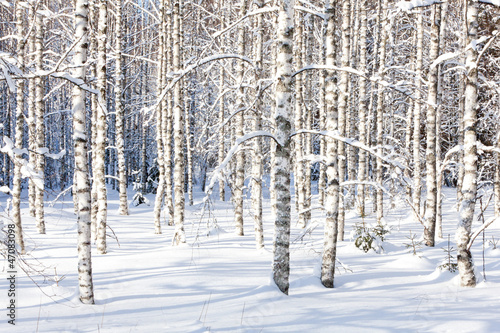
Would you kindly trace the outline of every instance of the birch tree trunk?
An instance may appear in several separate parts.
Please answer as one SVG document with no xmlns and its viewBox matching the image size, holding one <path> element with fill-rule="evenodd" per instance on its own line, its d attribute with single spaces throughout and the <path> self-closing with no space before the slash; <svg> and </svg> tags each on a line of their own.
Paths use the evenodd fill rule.
<svg viewBox="0 0 500 333">
<path fill-rule="evenodd" d="M 15 238 L 19 253 L 21 254 L 25 254 L 25 250 L 22 225 L 21 220 L 20 202 L 21 198 L 21 183 L 22 181 L 21 166 L 22 153 L 14 153 L 14 168 L 12 198 L 12 216 L 16 231 Z M 19 152 L 23 147 L 24 115 L 23 113 L 24 103 L 24 92 L 25 84 L 24 80 L 17 81 L 16 108 L 15 139 L 15 147 Z M 18 38 L 16 51 L 20 71 L 25 71 L 25 46 L 26 44 L 23 17 L 23 8 L 20 1 L 16 1 L 16 20 L 17 36 Z"/>
<path fill-rule="evenodd" d="M 278 13 L 276 49 L 276 105 L 274 117 L 276 126 L 275 136 L 278 141 L 275 146 L 275 158 L 273 167 L 275 171 L 276 211 L 274 239 L 273 279 L 277 286 L 284 294 L 288 294 L 289 286 L 290 262 L 290 253 L 289 249 L 290 239 L 291 208 L 290 185 L 291 159 L 291 140 L 290 136 L 292 127 L 293 107 L 293 94 L 292 73 L 294 21 L 294 0 L 278 0 Z"/>
<path fill-rule="evenodd" d="M 436 230 L 438 239 L 443 237 L 442 230 L 442 198 L 443 176 L 441 170 L 443 160 L 441 159 L 442 149 L 441 131 L 442 115 L 442 109 L 439 105 L 442 105 L 443 87 L 443 80 L 442 65 L 438 65 L 438 106 L 436 118 L 436 160 L 437 180 L 436 185 L 437 189 L 436 196 Z M 447 23 L 448 2 L 443 2 L 441 6 L 440 21 L 440 29 L 439 48 L 441 53 L 444 53 Z"/>
<path fill-rule="evenodd" d="M 360 49 L 359 60 L 359 70 L 362 72 L 366 72 L 367 66 L 367 58 L 366 54 L 367 50 L 367 0 L 362 0 L 359 6 L 360 24 L 359 51 Z M 364 144 L 367 144 L 366 131 L 366 124 L 367 102 L 368 97 L 366 89 L 366 79 L 360 76 L 359 81 L 359 141 Z M 366 180 L 366 167 L 367 159 L 366 152 L 360 149 L 359 151 L 358 178 L 359 182 L 362 183 Z M 365 217 L 365 186 L 361 184 L 357 186 L 357 196 L 358 212 L 361 217 Z"/>
<path fill-rule="evenodd" d="M 127 178 L 125 166 L 125 160 L 124 143 L 125 139 L 124 134 L 124 113 L 125 111 L 123 103 L 123 83 L 122 52 L 122 45 L 123 41 L 122 34 L 122 16 L 123 0 L 116 0 L 115 4 L 116 18 L 115 24 L 116 36 L 115 54 L 116 58 L 115 88 L 116 140 L 116 146 L 118 165 L 119 191 L 119 215 L 128 215 L 127 182 Z"/>
<path fill-rule="evenodd" d="M 458 115 L 458 145 L 464 146 L 464 122 L 465 100 L 466 78 L 466 74 L 461 74 L 459 82 L 459 92 Z M 460 206 L 463 196 L 462 189 L 464 178 L 465 171 L 464 166 L 464 153 L 462 150 L 458 155 L 458 165 L 457 188 L 457 210 L 459 210 Z M 464 32 L 468 31 L 467 18 L 467 8 L 468 4 L 467 1 L 461 1 L 461 11 L 463 14 L 462 20 L 463 24 L 462 28 Z M 467 36 L 462 36 L 461 40 L 462 48 L 465 50 L 467 46 Z M 460 63 L 466 63 L 466 55 L 462 55 L 460 58 Z"/>
<path fill-rule="evenodd" d="M 44 208 L 45 170 L 45 158 L 44 154 L 45 142 L 45 129 L 44 116 L 45 112 L 44 95 L 44 79 L 38 76 L 35 80 L 36 97 L 35 102 L 36 124 L 36 144 L 37 148 L 36 169 L 37 172 L 41 178 L 35 190 L 35 218 L 38 231 L 41 234 L 45 234 Z M 35 14 L 35 27 L 36 31 L 35 40 L 35 66 L 37 71 L 43 71 L 43 55 L 44 49 L 43 45 L 44 31 L 43 17 L 39 14 Z"/>
<path fill-rule="evenodd" d="M 459 222 L 456 234 L 457 250 L 457 258 L 460 280 L 460 285 L 464 287 L 473 287 L 477 284 L 474 272 L 474 266 L 471 254 L 467 247 L 470 240 L 472 223 L 474 219 L 474 214 L 477 192 L 477 163 L 478 159 L 477 152 L 477 115 L 476 110 L 477 106 L 478 62 L 478 50 L 474 47 L 468 47 L 466 51 L 466 71 L 467 71 L 465 92 L 464 125 L 464 167 L 465 171 L 463 180 L 462 195 L 463 195 L 459 213 L 460 215 Z M 467 46 L 478 38 L 478 2 L 473 0 L 467 0 Z"/>
<path fill-rule="evenodd" d="M 338 107 L 338 127 L 339 135 L 345 137 L 347 132 L 346 131 L 347 114 L 349 103 L 349 73 L 346 71 L 341 71 L 340 76 Z M 342 48 L 341 67 L 349 67 L 350 49 L 350 1 L 344 1 L 342 9 Z M 344 181 L 346 177 L 346 160 L 347 160 L 345 144 L 338 140 L 338 153 L 339 157 L 338 162 L 339 171 L 338 178 L 339 182 Z M 344 236 L 345 212 L 343 190 L 340 188 L 339 200 L 338 223 L 338 240 L 343 242 Z"/>
<path fill-rule="evenodd" d="M 105 161 L 106 135 L 107 131 L 105 106 L 107 93 L 106 84 L 107 77 L 106 73 L 107 65 L 106 51 L 107 35 L 107 12 L 108 0 L 99 0 L 99 7 L 98 32 L 98 45 L 97 84 L 99 92 L 97 108 L 95 110 L 96 114 L 96 138 L 94 156 L 94 183 L 97 194 L 97 211 L 96 215 L 97 237 L 97 243 L 96 245 L 98 253 L 103 254 L 107 253 L 106 244 L 107 210 L 107 193 L 105 181 Z"/>
<path fill-rule="evenodd" d="M 173 173 L 172 159 L 173 151 L 172 143 L 173 133 L 173 95 L 170 90 L 162 102 L 163 117 L 162 115 L 162 137 L 164 148 L 163 162 L 165 170 L 165 208 L 168 214 L 168 226 L 174 226 L 174 204 L 172 191 L 173 187 L 172 179 Z M 172 34 L 172 20 L 171 1 L 167 0 L 165 2 L 165 23 L 163 29 L 166 57 L 163 63 L 163 76 L 166 76 L 166 74 L 172 72 L 173 67 Z M 165 85 L 169 83 L 169 79 L 164 77 L 162 79 Z"/>
<path fill-rule="evenodd" d="M 245 155 L 243 151 L 241 151 L 236 154 L 236 165 L 233 195 L 235 222 L 235 230 L 236 234 L 242 236 L 244 235 L 243 221 L 243 191 L 245 176 Z M 242 85 L 244 74 L 244 68 L 243 61 L 237 61 L 236 70 L 237 81 L 240 85 L 237 91 L 237 95 L 235 104 L 238 112 L 234 117 L 235 129 L 235 135 L 236 139 L 243 136 L 244 132 L 244 120 L 243 109 L 245 108 L 244 99 L 244 89 Z M 245 29 L 243 25 L 240 25 L 238 29 L 238 38 L 237 42 L 238 46 L 238 52 L 241 56 L 245 54 Z M 248 4 L 246 0 L 241 1 L 240 16 L 243 17 L 247 12 Z"/>
<path fill-rule="evenodd" d="M 436 158 L 436 117 L 438 110 L 438 75 L 439 73 L 438 66 L 430 67 L 428 81 L 428 98 L 426 118 L 427 122 L 426 131 L 426 142 L 427 146 L 426 151 L 426 185 L 427 189 L 426 200 L 426 206 L 424 232 L 424 241 L 427 246 L 433 247 L 435 242 L 436 217 L 437 207 L 437 181 Z M 439 48 L 441 9 L 440 3 L 433 6 L 431 21 L 431 29 L 430 60 L 431 63 L 439 57 Z"/>
<path fill-rule="evenodd" d="M 387 27 L 386 26 L 389 22 L 387 16 L 388 4 L 388 0 L 384 0 L 382 6 L 380 14 L 380 22 L 381 26 L 380 37 L 380 47 L 379 66 L 378 70 L 380 78 L 381 76 L 382 78 L 385 70 L 386 46 L 388 37 Z M 377 106 L 376 115 L 376 124 L 377 132 L 376 136 L 377 150 L 377 155 L 382 156 L 383 152 L 384 112 L 384 101 L 385 99 L 384 86 L 379 83 L 378 88 Z M 376 202 L 377 222 L 380 223 L 383 217 L 383 191 L 379 188 L 377 188 Z M 376 162 L 376 181 L 381 187 L 383 184 L 383 166 L 381 157 L 377 157 Z"/>
<path fill-rule="evenodd" d="M 421 101 L 422 95 L 422 87 L 423 49 L 424 33 L 423 16 L 424 14 L 423 9 L 420 9 L 417 15 L 417 30 L 416 63 L 415 94 L 413 122 L 414 131 L 413 140 L 413 159 L 414 163 L 413 184 L 413 202 L 415 217 L 416 220 L 420 220 L 421 195 L 422 187 L 421 174 L 422 172 L 421 167 L 420 142 L 421 136 L 420 134 L 422 105 Z"/>
<path fill-rule="evenodd" d="M 306 224 L 306 220 L 304 212 L 305 206 L 305 198 L 306 192 L 305 187 L 303 154 L 304 150 L 303 144 L 304 140 L 304 135 L 295 135 L 294 140 L 295 156 L 294 181 L 296 206 L 298 213 L 298 227 L 305 228 Z M 295 75 L 295 118 L 294 123 L 296 132 L 304 128 L 303 123 L 303 114 L 302 110 L 304 109 L 303 90 L 303 73 Z M 303 32 L 302 23 L 302 17 L 300 12 L 296 12 L 295 39 L 295 48 L 294 52 L 296 69 L 297 67 L 299 69 L 303 67 L 302 60 Z"/>
<path fill-rule="evenodd" d="M 28 106 L 28 117 L 26 121 L 28 128 L 28 134 L 29 160 L 33 166 L 36 166 L 37 160 L 37 149 L 36 114 L 36 79 L 27 80 L 29 84 L 28 91 L 29 97 L 27 102 Z M 34 179 L 29 179 L 29 190 L 28 194 L 29 202 L 29 212 L 30 216 L 35 217 L 36 215 L 36 187 Z M 34 28 L 28 36 L 29 49 L 32 56 L 25 59 L 29 62 L 31 58 L 35 64 L 36 62 L 36 54 L 35 50 L 36 46 L 35 39 L 36 31 Z M 37 4 L 31 4 L 29 8 L 29 18 L 30 22 L 35 22 L 36 11 Z"/>
<path fill-rule="evenodd" d="M 326 169 L 328 185 L 326 189 L 325 198 L 325 208 L 326 214 L 321 273 L 321 282 L 326 288 L 334 288 L 334 280 L 338 231 L 339 182 L 337 160 L 337 153 L 338 143 L 331 138 L 326 137 Z M 328 71 L 326 85 L 326 130 L 335 132 L 338 128 L 338 112 L 336 104 L 336 90 L 333 71 Z M 335 63 L 335 10 L 334 5 L 327 1 L 325 5 L 326 11 L 326 19 L 327 23 L 325 43 L 326 43 L 326 66 L 333 66 Z"/>
<path fill-rule="evenodd" d="M 255 137 L 253 144 L 252 173 L 252 178 L 251 187 L 252 191 L 251 195 L 252 201 L 252 214 L 254 221 L 254 225 L 256 244 L 256 249 L 264 248 L 264 237 L 262 215 L 262 166 L 263 162 L 262 149 L 262 139 L 259 137 Z M 256 24 L 255 29 L 257 33 L 255 48 L 256 65 L 255 76 L 255 81 L 258 82 L 263 78 L 263 34 L 264 32 L 262 15 L 258 15 L 256 19 Z M 263 97 L 263 92 L 259 83 L 257 90 L 253 128 L 255 132 L 262 130 L 262 125 Z M 264 5 L 262 0 L 258 0 L 255 4 L 256 9 L 261 9 Z"/>
<path fill-rule="evenodd" d="M 88 172 L 87 151 L 87 139 L 85 121 L 86 110 L 85 103 L 85 91 L 77 85 L 73 85 L 73 112 L 75 171 L 75 184 L 78 207 L 78 263 L 79 297 L 80 301 L 85 304 L 94 304 L 94 298 L 92 276 L 91 243 L 91 232 L 90 228 L 91 222 L 90 211 L 91 207 L 90 196 L 91 191 Z M 87 0 L 76 0 L 75 5 L 75 39 L 79 41 L 75 47 L 73 61 L 76 67 L 73 74 L 75 78 L 84 81 L 86 77 L 86 68 L 88 45 L 88 9 L 89 5 Z"/>
<path fill-rule="evenodd" d="M 165 190 L 166 174 L 165 167 L 164 148 L 165 150 L 163 139 L 163 118 L 167 117 L 166 102 L 163 100 L 159 102 L 159 106 L 156 111 L 156 132 L 157 154 L 157 161 L 159 173 L 159 177 L 155 200 L 154 211 L 154 216 L 155 234 L 161 234 L 161 211 Z M 160 14 L 161 18 L 160 29 L 158 36 L 157 79 L 157 94 L 160 95 L 165 83 L 164 78 L 166 73 L 164 73 L 164 67 L 166 52 L 165 28 L 166 24 L 165 5 L 165 1 L 162 0 L 160 4 Z"/>
<path fill-rule="evenodd" d="M 184 188 L 184 162 L 183 143 L 185 139 L 183 131 L 184 124 L 183 119 L 181 88 L 182 88 L 179 81 L 174 88 L 173 110 L 174 114 L 174 194 L 175 198 L 174 215 L 175 230 L 173 240 L 174 245 L 186 242 L 184 227 L 184 211 L 185 207 Z M 181 43 L 180 26 L 182 11 L 182 7 L 181 0 L 175 0 L 173 8 L 173 69 L 176 74 L 181 70 Z"/>
</svg>

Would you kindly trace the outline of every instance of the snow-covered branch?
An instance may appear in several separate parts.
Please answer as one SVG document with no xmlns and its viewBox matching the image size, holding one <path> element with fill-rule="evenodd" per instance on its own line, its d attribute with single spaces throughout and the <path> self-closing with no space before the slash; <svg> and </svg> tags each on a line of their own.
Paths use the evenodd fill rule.
<svg viewBox="0 0 500 333">
<path fill-rule="evenodd" d="M 207 197 L 210 195 L 216 182 L 221 176 L 222 171 L 227 165 L 239 149 L 240 145 L 246 141 L 252 139 L 256 137 L 269 137 L 276 141 L 279 144 L 283 144 L 271 133 L 267 131 L 254 131 L 236 139 L 235 143 L 227 153 L 225 158 L 221 164 L 215 169 L 211 178 L 209 185 L 206 190 Z"/>
<path fill-rule="evenodd" d="M 396 161 L 391 160 L 379 154 L 373 149 L 367 146 L 359 141 L 355 139 L 343 137 L 344 136 L 339 135 L 338 131 L 325 131 L 307 130 L 303 129 L 295 132 L 291 134 L 291 138 L 292 137 L 299 134 L 312 134 L 323 135 L 349 145 L 363 150 L 375 157 L 379 158 L 383 161 L 403 171 L 406 168 L 402 164 Z"/>
</svg>

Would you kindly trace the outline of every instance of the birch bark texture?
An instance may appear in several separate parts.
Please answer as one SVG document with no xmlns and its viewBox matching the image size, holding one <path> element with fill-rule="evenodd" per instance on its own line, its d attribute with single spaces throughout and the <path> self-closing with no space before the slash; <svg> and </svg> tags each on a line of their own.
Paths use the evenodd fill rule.
<svg viewBox="0 0 500 333">
<path fill-rule="evenodd" d="M 244 236 L 243 201 L 243 192 L 245 176 L 245 155 L 243 151 L 239 151 L 236 155 L 235 176 L 233 194 L 235 225 L 235 233 L 240 236 Z M 236 140 L 244 135 L 244 116 L 243 111 L 245 107 L 244 98 L 245 91 L 242 85 L 245 71 L 243 61 L 239 60 L 236 65 L 236 75 L 239 86 L 237 90 L 236 102 L 235 103 L 238 113 L 234 116 L 235 134 Z M 238 52 L 241 56 L 245 54 L 245 29 L 244 25 L 240 25 L 238 29 L 237 42 Z M 246 15 L 248 5 L 247 0 L 241 0 L 240 15 L 242 17 Z"/>
<path fill-rule="evenodd" d="M 98 56 L 97 71 L 97 85 L 99 93 L 98 96 L 96 112 L 96 136 L 95 149 L 93 157 L 94 161 L 94 185 L 96 189 L 97 197 L 97 201 L 96 206 L 97 210 L 96 215 L 97 239 L 96 245 L 98 253 L 103 254 L 107 253 L 106 239 L 107 217 L 107 193 L 105 181 L 105 163 L 106 133 L 107 129 L 106 122 L 106 112 L 105 107 L 107 90 L 106 87 L 107 74 L 106 72 L 107 68 L 106 45 L 107 42 L 108 0 L 99 0 L 99 7 L 97 51 Z"/>
<path fill-rule="evenodd" d="M 35 169 L 41 179 L 35 187 L 35 217 L 37 229 L 40 234 L 46 234 L 44 211 L 45 171 L 45 124 L 44 117 L 45 113 L 44 88 L 45 79 L 42 77 L 36 77 L 35 82 L 36 97 L 35 100 L 36 126 L 36 144 L 37 150 L 36 165 Z M 35 17 L 35 28 L 36 32 L 35 37 L 35 67 L 37 71 L 43 71 L 43 58 L 44 48 L 43 44 L 44 34 L 44 24 L 42 15 L 36 12 Z"/>
<path fill-rule="evenodd" d="M 88 171 L 86 121 L 85 91 L 79 85 L 74 85 L 72 98 L 73 106 L 73 129 L 75 165 L 75 190 L 77 199 L 78 215 L 77 213 L 78 225 L 78 265 L 79 297 L 80 301 L 85 304 L 94 304 L 94 297 L 92 275 L 91 244 L 91 220 L 90 211 L 91 207 L 90 192 L 91 192 Z M 88 12 L 89 4 L 87 0 L 75 0 L 75 38 L 78 42 L 76 46 L 73 61 L 75 67 L 73 75 L 76 79 L 85 82 L 86 76 L 86 67 L 88 47 Z"/>
<path fill-rule="evenodd" d="M 12 198 L 12 215 L 16 230 L 16 242 L 19 254 L 25 254 L 25 248 L 23 236 L 23 230 L 22 226 L 20 205 L 21 197 L 21 184 L 22 180 L 21 165 L 22 154 L 17 152 L 21 151 L 23 147 L 24 115 L 23 113 L 25 100 L 24 93 L 25 84 L 24 80 L 18 80 L 16 90 L 15 146 L 16 150 L 14 154 L 14 168 Z M 24 26 L 22 1 L 16 1 L 16 24 L 18 40 L 16 50 L 18 58 L 19 67 L 21 71 L 24 71 L 25 63 L 25 49 L 26 43 Z"/>
<path fill-rule="evenodd" d="M 433 247 L 435 242 L 437 203 L 437 176 L 436 153 L 436 124 L 438 108 L 438 84 L 439 66 L 430 66 L 428 80 L 428 94 L 426 118 L 427 122 L 426 127 L 426 198 L 426 205 L 424 231 L 424 241 L 427 246 Z M 439 56 L 440 37 L 441 5 L 436 3 L 432 8 L 431 23 L 430 63 L 434 62 Z"/>
<path fill-rule="evenodd" d="M 276 83 L 275 92 L 276 104 L 274 116 L 275 126 L 275 135 L 276 139 L 274 164 L 276 201 L 276 212 L 274 238 L 273 259 L 273 279 L 277 286 L 284 294 L 288 294 L 289 286 L 290 262 L 290 253 L 289 249 L 290 241 L 291 206 L 290 182 L 291 162 L 291 136 L 293 109 L 293 90 L 292 74 L 294 22 L 294 0 L 278 0 L 278 12 L 276 49 Z"/>
<path fill-rule="evenodd" d="M 334 281 L 338 228 L 339 190 L 338 165 L 337 164 L 338 143 L 330 137 L 326 137 L 326 167 L 327 185 L 325 195 L 325 207 L 326 215 L 324 231 L 324 238 L 321 273 L 321 282 L 326 288 L 334 288 Z M 337 97 L 336 90 L 335 73 L 328 70 L 326 84 L 326 129 L 329 131 L 337 131 L 338 127 L 338 112 L 336 102 Z M 325 5 L 327 27 L 325 32 L 326 66 L 333 66 L 335 61 L 335 9 L 334 4 L 327 2 Z"/>
<path fill-rule="evenodd" d="M 175 229 L 173 239 L 173 244 L 178 245 L 186 242 L 184 227 L 184 211 L 185 207 L 184 188 L 184 155 L 183 151 L 184 147 L 184 122 L 183 115 L 184 117 L 182 98 L 181 82 L 177 82 L 174 88 L 173 110 L 174 120 L 174 194 L 175 198 L 174 215 L 174 219 Z M 182 5 L 181 0 L 176 0 L 173 5 L 173 28 L 172 33 L 173 49 L 173 69 L 177 74 L 181 69 L 181 25 Z"/>
<path fill-rule="evenodd" d="M 477 150 L 477 106 L 478 96 L 477 92 L 478 76 L 478 50 L 471 44 L 477 39 L 478 33 L 478 1 L 467 0 L 467 23 L 466 76 L 464 113 L 464 175 L 462 189 L 462 199 L 459 210 L 459 222 L 455 237 L 457 244 L 457 261 L 461 286 L 466 287 L 474 287 L 476 284 L 476 279 L 474 271 L 474 266 L 471 253 L 468 248 L 468 244 L 470 240 L 472 223 L 474 219 L 474 215 L 477 193 L 477 165 L 478 161 Z"/>
<path fill-rule="evenodd" d="M 123 0 L 115 0 L 115 10 L 116 14 L 115 19 L 115 28 L 116 36 L 115 55 L 116 59 L 115 72 L 115 96 L 116 128 L 116 146 L 118 165 L 119 191 L 119 215 L 128 215 L 127 183 L 127 179 L 125 163 L 125 150 L 124 146 L 125 142 L 125 118 L 125 110 L 123 102 L 123 88 L 124 78 L 122 64 L 122 46 L 123 42 L 122 33 L 122 16 Z"/>
</svg>

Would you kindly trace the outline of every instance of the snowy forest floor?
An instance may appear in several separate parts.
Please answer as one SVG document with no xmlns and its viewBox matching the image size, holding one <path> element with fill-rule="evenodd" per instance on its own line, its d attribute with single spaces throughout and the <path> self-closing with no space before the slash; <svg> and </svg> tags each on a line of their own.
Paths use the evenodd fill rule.
<svg viewBox="0 0 500 333">
<path fill-rule="evenodd" d="M 118 239 L 108 238 L 108 253 L 104 255 L 93 254 L 93 271 L 96 305 L 82 305 L 76 293 L 78 283 L 77 274 L 76 222 L 71 197 L 67 196 L 46 209 L 47 235 L 38 235 L 33 218 L 29 217 L 26 192 L 22 203 L 25 240 L 28 252 L 25 261 L 41 272 L 30 272 L 30 278 L 20 272 L 17 280 L 18 302 L 16 327 L 7 324 L 6 312 L 8 281 L 3 277 L 0 282 L 2 313 L 1 332 L 289 332 L 390 332 L 500 332 L 500 251 L 487 242 L 493 238 L 500 239 L 500 224 L 496 223 L 486 230 L 485 257 L 486 282 L 483 275 L 483 238 L 479 236 L 472 248 L 479 283 L 475 289 L 458 288 L 458 274 L 436 268 L 445 261 L 448 233 L 454 246 L 454 232 L 458 219 L 455 205 L 455 190 L 444 188 L 443 239 L 438 241 L 435 248 L 422 248 L 416 257 L 405 247 L 411 232 L 421 238 L 423 226 L 412 218 L 409 207 L 387 208 L 386 223 L 393 228 L 383 244 L 384 251 L 378 254 L 373 251 L 366 253 L 354 247 L 350 234 L 353 226 L 362 219 L 349 211 L 346 218 L 346 240 L 339 243 L 338 258 L 344 266 L 338 265 L 334 289 L 325 289 L 320 283 L 319 274 L 323 236 L 322 212 L 314 209 L 310 228 L 305 230 L 292 225 L 290 296 L 285 296 L 270 282 L 271 272 L 273 223 L 268 200 L 264 200 L 265 250 L 256 251 L 252 222 L 247 201 L 245 219 L 245 236 L 234 236 L 232 203 L 214 200 L 210 211 L 201 216 L 202 193 L 197 193 L 194 206 L 186 208 L 186 246 L 171 247 L 173 228 L 163 224 L 163 235 L 154 235 L 153 206 L 142 205 L 130 208 L 130 216 L 118 216 L 118 194 L 109 189 L 108 222 Z M 0 203 L 4 208 L 8 196 L 1 194 Z M 366 223 L 374 223 L 374 215 L 365 217 Z M 486 218 L 493 216 L 491 206 L 486 213 Z M 154 195 L 147 197 L 153 204 Z M 482 223 L 476 221 L 473 230 Z M 1 271 L 6 272 L 5 260 Z"/>
</svg>

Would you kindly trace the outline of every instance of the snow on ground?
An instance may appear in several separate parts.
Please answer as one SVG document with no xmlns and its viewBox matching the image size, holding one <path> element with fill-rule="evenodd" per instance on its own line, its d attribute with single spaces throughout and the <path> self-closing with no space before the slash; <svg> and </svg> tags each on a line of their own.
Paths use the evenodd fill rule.
<svg viewBox="0 0 500 333">
<path fill-rule="evenodd" d="M 423 227 L 412 219 L 407 208 L 389 209 L 386 221 L 393 228 L 386 240 L 383 253 L 365 253 L 354 247 L 349 235 L 354 223 L 362 220 L 352 212 L 347 214 L 346 241 L 339 243 L 338 256 L 343 265 L 338 267 L 334 289 L 324 289 L 319 280 L 320 258 L 323 233 L 322 212 L 315 209 L 310 229 L 305 231 L 294 225 L 292 233 L 291 259 L 292 263 L 290 296 L 284 296 L 271 282 L 271 259 L 273 226 L 270 217 L 269 200 L 265 200 L 265 250 L 255 251 L 253 228 L 249 213 L 245 217 L 245 236 L 239 237 L 233 234 L 231 203 L 214 200 L 212 210 L 200 216 L 202 196 L 199 192 L 194 207 L 187 207 L 186 220 L 187 245 L 171 247 L 173 228 L 163 224 L 163 235 L 154 235 L 153 206 L 131 207 L 130 216 L 118 216 L 118 194 L 110 189 L 109 223 L 118 239 L 108 238 L 109 253 L 104 255 L 93 254 L 93 271 L 96 305 L 81 305 L 76 292 L 77 280 L 76 222 L 71 197 L 67 196 L 46 210 L 47 235 L 39 235 L 27 209 L 27 197 L 23 196 L 23 218 L 29 255 L 27 261 L 44 272 L 45 277 L 32 272 L 31 277 L 38 285 L 25 276 L 19 276 L 17 283 L 18 305 L 16 327 L 8 326 L 5 307 L 7 303 L 7 279 L 0 280 L 0 300 L 3 310 L 0 332 L 304 332 L 483 332 L 500 332 L 500 251 L 487 244 L 490 238 L 500 239 L 500 225 L 492 225 L 486 232 L 485 257 L 486 283 L 483 278 L 482 237 L 477 238 L 472 250 L 480 282 L 475 289 L 460 288 L 457 284 L 457 273 L 443 272 L 436 268 L 446 259 L 442 247 L 447 247 L 447 237 L 439 241 L 435 248 L 422 248 L 417 256 L 411 255 L 405 245 L 411 232 L 421 236 Z M 457 218 L 456 209 L 453 205 L 454 192 L 445 188 L 446 199 L 444 206 L 444 235 L 451 234 L 452 244 Z M 0 194 L 0 203 L 4 208 L 8 195 Z M 369 215 L 365 220 L 371 224 L 375 218 Z"/>
</svg>

